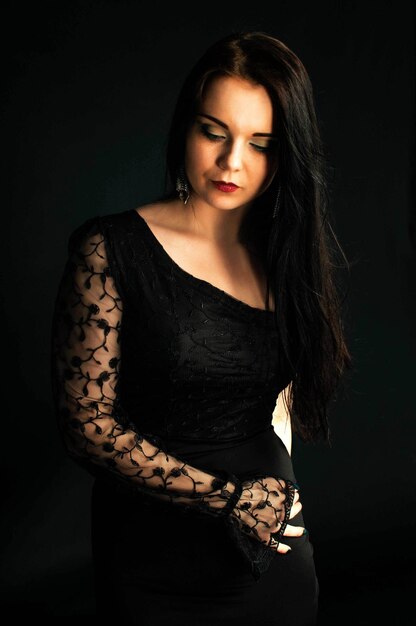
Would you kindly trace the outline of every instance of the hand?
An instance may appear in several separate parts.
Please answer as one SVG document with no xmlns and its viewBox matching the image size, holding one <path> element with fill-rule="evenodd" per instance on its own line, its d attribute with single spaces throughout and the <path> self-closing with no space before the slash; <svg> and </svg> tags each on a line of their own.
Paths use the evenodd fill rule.
<svg viewBox="0 0 416 626">
<path fill-rule="evenodd" d="M 287 524 L 288 519 L 292 518 L 300 512 L 302 505 L 299 500 L 299 491 L 293 487 L 291 482 L 271 477 L 258 477 L 254 479 L 247 480 L 242 483 L 243 489 L 239 500 L 231 513 L 237 520 L 242 531 L 281 553 L 286 553 L 291 550 L 289 546 L 280 542 L 281 536 L 299 537 L 304 534 L 304 528 Z M 271 537 L 275 533 L 279 533 L 276 538 Z"/>
</svg>

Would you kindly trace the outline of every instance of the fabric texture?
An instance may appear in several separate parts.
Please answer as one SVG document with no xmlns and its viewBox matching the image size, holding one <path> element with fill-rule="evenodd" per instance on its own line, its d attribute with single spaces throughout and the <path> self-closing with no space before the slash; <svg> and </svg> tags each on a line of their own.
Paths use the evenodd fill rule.
<svg viewBox="0 0 416 626">
<path fill-rule="evenodd" d="M 165 251 L 142 216 L 133 209 L 119 213 L 89 218 L 70 234 L 67 258 L 56 299 L 52 333 L 52 386 L 57 418 L 67 453 L 94 477 L 91 531 L 97 612 L 106 619 L 125 617 L 133 624 L 271 624 L 304 626 L 315 624 L 318 590 L 311 543 L 307 536 L 282 540 L 293 548 L 291 554 L 283 555 L 244 533 L 226 509 L 234 490 L 232 476 L 242 481 L 269 475 L 285 481 L 296 481 L 290 457 L 270 422 L 277 397 L 290 381 L 281 354 L 271 312 L 251 306 L 181 269 Z M 301 512 L 289 524 L 304 525 Z M 109 607 L 109 592 L 115 598 Z"/>
</svg>

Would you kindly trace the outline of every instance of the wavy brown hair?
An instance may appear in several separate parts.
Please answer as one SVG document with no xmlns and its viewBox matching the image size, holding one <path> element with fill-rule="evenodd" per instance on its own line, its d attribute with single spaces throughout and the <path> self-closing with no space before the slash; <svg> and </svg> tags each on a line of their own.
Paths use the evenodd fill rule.
<svg viewBox="0 0 416 626">
<path fill-rule="evenodd" d="M 334 400 L 344 371 L 352 366 L 352 358 L 346 345 L 341 308 L 342 303 L 334 270 L 343 267 L 335 262 L 336 253 L 340 253 L 348 270 L 348 262 L 329 222 L 328 203 L 327 166 L 315 110 L 312 86 L 306 70 L 299 58 L 281 41 L 263 32 L 242 32 L 231 34 L 212 45 L 192 68 L 179 93 L 169 132 L 167 150 L 167 187 L 165 198 L 176 196 L 175 183 L 177 175 L 184 162 L 186 137 L 189 126 L 197 113 L 208 79 L 223 75 L 242 78 L 263 86 L 267 91 L 273 104 L 275 132 L 278 138 L 277 149 L 278 171 L 270 186 L 253 204 L 245 215 L 241 226 L 240 239 L 262 257 L 267 277 L 266 309 L 271 289 L 276 305 L 273 320 L 279 330 L 280 352 L 292 381 L 283 397 L 290 412 L 294 431 L 303 441 L 330 440 L 328 413 L 330 400 Z M 280 202 L 277 216 L 272 218 L 279 186 Z"/>
</svg>

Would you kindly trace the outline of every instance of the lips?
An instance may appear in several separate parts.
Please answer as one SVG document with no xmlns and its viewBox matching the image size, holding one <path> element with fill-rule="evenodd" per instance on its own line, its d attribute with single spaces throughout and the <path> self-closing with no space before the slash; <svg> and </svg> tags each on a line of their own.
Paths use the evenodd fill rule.
<svg viewBox="0 0 416 626">
<path fill-rule="evenodd" d="M 215 187 L 221 191 L 225 193 L 228 193 L 236 191 L 239 187 L 233 183 L 232 182 L 218 181 L 212 181 Z"/>
</svg>

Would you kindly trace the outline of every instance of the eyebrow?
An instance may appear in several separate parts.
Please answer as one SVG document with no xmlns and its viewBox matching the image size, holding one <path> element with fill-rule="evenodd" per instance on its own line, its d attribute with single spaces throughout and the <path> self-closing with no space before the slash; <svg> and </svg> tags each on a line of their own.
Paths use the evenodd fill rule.
<svg viewBox="0 0 416 626">
<path fill-rule="evenodd" d="M 217 124 L 227 130 L 229 130 L 229 127 L 223 122 L 222 121 L 215 117 L 202 112 L 201 111 L 198 115 L 209 119 Z M 255 137 L 259 137 L 276 138 L 276 135 L 272 133 L 253 133 L 252 136 Z"/>
</svg>

